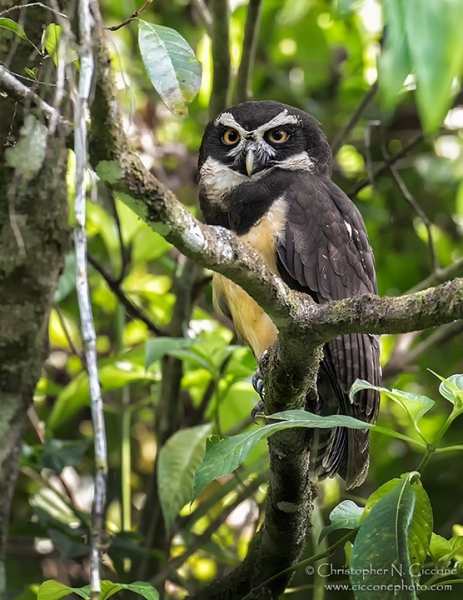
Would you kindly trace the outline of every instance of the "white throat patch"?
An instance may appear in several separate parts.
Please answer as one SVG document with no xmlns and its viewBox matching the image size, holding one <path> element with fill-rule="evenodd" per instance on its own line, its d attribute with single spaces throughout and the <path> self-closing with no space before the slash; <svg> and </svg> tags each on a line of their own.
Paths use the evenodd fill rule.
<svg viewBox="0 0 463 600">
<path fill-rule="evenodd" d="M 236 187 L 244 183 L 257 181 L 266 175 L 272 169 L 265 169 L 254 174 L 250 177 L 232 169 L 228 166 L 217 160 L 209 156 L 200 168 L 200 181 L 203 186 L 205 194 L 211 202 L 220 202 L 224 195 Z"/>
</svg>

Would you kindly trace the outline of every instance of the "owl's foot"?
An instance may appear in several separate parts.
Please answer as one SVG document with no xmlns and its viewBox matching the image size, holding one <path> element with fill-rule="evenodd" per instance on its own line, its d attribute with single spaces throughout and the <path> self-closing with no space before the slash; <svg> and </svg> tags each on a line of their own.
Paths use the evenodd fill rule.
<svg viewBox="0 0 463 600">
<path fill-rule="evenodd" d="M 267 366 L 268 356 L 268 351 L 266 350 L 262 355 L 258 361 L 258 366 L 252 378 L 252 384 L 255 390 L 260 396 L 260 400 L 255 406 L 251 412 L 251 417 L 254 422 L 256 422 L 256 418 L 258 413 L 263 412 L 265 404 L 265 392 L 263 380 L 263 372 Z"/>
</svg>

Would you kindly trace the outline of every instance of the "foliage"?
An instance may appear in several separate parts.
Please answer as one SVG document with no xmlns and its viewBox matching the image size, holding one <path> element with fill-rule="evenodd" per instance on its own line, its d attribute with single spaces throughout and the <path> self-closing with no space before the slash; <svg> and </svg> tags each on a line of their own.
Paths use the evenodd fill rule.
<svg viewBox="0 0 463 600">
<path fill-rule="evenodd" d="M 210 274 L 198 271 L 91 176 L 88 181 L 87 227 L 92 302 L 98 338 L 99 377 L 104 395 L 109 454 L 108 497 L 103 598 L 126 588 L 151 599 L 158 594 L 144 580 L 161 590 L 165 583 L 168 598 L 182 598 L 241 562 L 253 532 L 251 523 L 263 510 L 268 455 L 262 440 L 279 430 L 296 427 L 355 426 L 354 419 L 335 417 L 330 421 L 297 410 L 273 416 L 280 420 L 255 428 L 248 417 L 256 399 L 250 380 L 256 364 L 249 350 L 237 345 L 231 327 L 212 308 Z M 356 200 L 365 220 L 376 256 L 380 294 L 396 295 L 408 291 L 449 268 L 461 271 L 463 210 L 461 93 L 455 83 L 463 69 L 462 2 L 447 0 L 445 10 L 432 2 L 384 0 L 384 23 L 376 0 L 361 2 L 349 0 L 264 0 L 252 85 L 255 99 L 270 98 L 302 107 L 316 116 L 333 145 L 341 144 L 333 178 L 348 192 L 364 181 Z M 372 461 L 368 480 L 354 499 L 343 491 L 338 479 L 322 483 L 319 507 L 326 524 L 299 566 L 307 566 L 343 547 L 332 557 L 329 578 L 321 568 L 296 573 L 291 598 L 307 598 L 307 586 L 351 582 L 357 598 L 396 598 L 397 585 L 407 585 L 400 598 L 414 598 L 427 588 L 452 582 L 453 591 L 445 590 L 448 599 L 460 597 L 463 528 L 460 509 L 463 485 L 461 450 L 462 375 L 443 378 L 438 402 L 429 366 L 441 373 L 462 372 L 461 326 L 453 324 L 430 333 L 386 337 L 381 341 L 385 382 L 401 389 L 379 388 L 383 396 L 380 422 L 372 427 Z M 21 457 L 21 472 L 13 502 L 7 567 L 10 595 L 47 600 L 73 592 L 88 598 L 87 539 L 91 531 L 90 503 L 94 469 L 87 375 L 83 363 L 75 285 L 75 258 L 69 255 L 49 320 L 49 351 L 34 399 L 34 411 Z M 196 4 L 177 0 L 146 9 L 142 18 L 110 34 L 121 102 L 143 161 L 196 214 L 195 156 L 208 115 L 212 67 L 209 36 Z M 43 161 L 43 125 L 31 115 L 9 160 L 30 179 Z M 74 68 L 79 54 L 55 23 L 47 28 L 36 66 L 26 72 L 35 79 L 46 55 L 58 63 L 60 52 Z M 234 2 L 230 23 L 232 68 L 238 69 L 247 12 L 243 2 Z M 389 155 L 403 151 L 421 128 L 427 131 L 397 163 L 408 196 L 393 177 L 371 177 Z M 102 2 L 103 18 L 108 25 L 118 25 L 130 16 L 127 2 Z M 368 103 L 349 133 L 342 133 L 379 74 L 379 96 Z M 26 30 L 12 19 L 0 18 L 0 25 L 30 46 Z M 151 83 L 172 112 L 185 114 L 189 102 L 189 120 L 170 114 L 151 89 Z M 118 175 L 108 163 L 98 175 L 105 181 Z M 393 586 L 374 593 L 360 590 L 361 585 Z M 385 23 L 388 27 L 377 69 L 376 62 Z M 74 182 L 68 181 L 72 224 Z M 190 46 L 202 64 L 203 78 L 199 88 L 199 69 Z M 177 57 L 171 50 L 180 40 L 184 53 Z M 323 596 L 329 600 L 338 593 L 325 587 Z M 357 381 L 351 394 L 370 384 Z"/>
</svg>

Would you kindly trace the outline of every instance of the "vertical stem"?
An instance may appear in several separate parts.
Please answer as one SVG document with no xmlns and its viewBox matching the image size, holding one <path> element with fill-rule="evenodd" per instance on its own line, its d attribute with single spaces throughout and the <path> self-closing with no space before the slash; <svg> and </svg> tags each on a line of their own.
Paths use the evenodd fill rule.
<svg viewBox="0 0 463 600">
<path fill-rule="evenodd" d="M 130 431 L 132 411 L 130 409 L 130 387 L 127 385 L 120 390 L 119 397 L 121 412 L 121 525 L 122 531 L 131 531 L 131 458 Z M 118 303 L 116 313 L 116 343 L 118 352 L 123 351 L 123 335 L 125 323 L 125 310 L 122 304 Z"/>
<path fill-rule="evenodd" d="M 251 80 L 253 70 L 260 23 L 262 4 L 262 0 L 249 0 L 243 44 L 241 61 L 239 67 L 237 77 L 236 97 L 235 99 L 237 103 L 248 100 L 252 97 Z"/>
<path fill-rule="evenodd" d="M 210 0 L 209 7 L 212 19 L 212 33 L 211 37 L 212 45 L 213 67 L 213 79 L 209 110 L 209 117 L 212 118 L 225 109 L 230 103 L 229 91 L 230 91 L 231 72 L 229 31 L 230 9 L 228 0 Z"/>
<path fill-rule="evenodd" d="M 80 48 L 80 71 L 78 95 L 74 102 L 75 118 L 75 130 L 74 141 L 76 160 L 75 227 L 74 234 L 76 258 L 76 284 L 84 347 L 88 372 L 92 417 L 94 432 L 95 464 L 95 489 L 92 513 L 92 523 L 90 543 L 91 599 L 96 600 L 101 593 L 100 569 L 101 536 L 104 525 L 104 512 L 106 492 L 107 457 L 105 429 L 101 393 L 98 376 L 96 345 L 96 337 L 91 306 L 87 273 L 87 257 L 85 189 L 85 170 L 87 162 L 87 138 L 86 115 L 94 68 L 92 49 L 92 19 L 89 8 L 89 0 L 80 0 L 78 10 L 81 47 Z"/>
</svg>

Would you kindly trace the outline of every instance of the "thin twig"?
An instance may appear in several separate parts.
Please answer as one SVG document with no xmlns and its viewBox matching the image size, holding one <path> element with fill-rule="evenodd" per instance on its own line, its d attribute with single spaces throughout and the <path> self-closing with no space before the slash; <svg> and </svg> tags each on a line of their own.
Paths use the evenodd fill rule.
<svg viewBox="0 0 463 600">
<path fill-rule="evenodd" d="M 251 80 L 253 70 L 258 37 L 260 26 L 260 21 L 262 9 L 262 0 L 249 0 L 243 43 L 241 60 L 238 71 L 236 89 L 236 103 L 248 100 L 252 97 Z"/>
<path fill-rule="evenodd" d="M 137 319 L 145 323 L 149 330 L 156 335 L 160 336 L 167 334 L 159 327 L 138 307 L 130 300 L 121 288 L 119 280 L 115 278 L 102 266 L 100 262 L 89 253 L 87 255 L 88 261 L 100 274 L 104 279 L 111 290 L 132 317 Z"/>
<path fill-rule="evenodd" d="M 212 43 L 213 69 L 213 78 L 211 95 L 209 107 L 209 117 L 212 118 L 226 108 L 230 102 L 229 91 L 230 93 L 231 70 L 229 28 L 230 16 L 230 9 L 228 0 L 211 0 L 209 5 L 213 22 L 212 35 L 211 39 Z"/>
<path fill-rule="evenodd" d="M 212 17 L 210 12 L 204 0 L 192 0 L 192 4 L 196 9 L 199 16 L 209 36 L 212 37 L 212 30 L 213 26 Z"/>
<path fill-rule="evenodd" d="M 454 278 L 463 274 L 463 257 L 461 257 L 447 267 L 438 270 L 432 273 L 425 279 L 409 290 L 404 294 L 412 294 L 416 292 L 422 291 L 438 284 Z"/>
<path fill-rule="evenodd" d="M 13 11 L 25 9 L 37 6 L 50 11 L 63 18 L 69 20 L 68 16 L 40 2 L 35 2 L 22 5 L 16 5 L 0 12 L 0 17 L 8 13 Z"/>
<path fill-rule="evenodd" d="M 103 26 L 104 29 L 111 31 L 116 31 L 137 18 L 140 14 L 144 12 L 150 3 L 151 4 L 152 0 L 146 0 L 142 7 L 139 9 L 134 11 L 131 16 L 118 25 L 114 26 Z"/>
<path fill-rule="evenodd" d="M 390 163 L 389 168 L 401 192 L 405 199 L 414 210 L 422 221 L 427 231 L 428 237 L 428 243 L 431 256 L 431 260 L 433 268 L 433 272 L 437 272 L 440 268 L 435 246 L 432 230 L 432 224 L 431 222 L 421 207 L 415 199 L 404 182 L 395 165 L 391 164 Z M 386 161 L 390 158 L 382 132 L 380 134 L 380 145 L 383 156 Z"/>
<path fill-rule="evenodd" d="M 381 174 L 388 170 L 390 166 L 394 164 L 399 160 L 405 156 L 408 152 L 425 139 L 425 133 L 420 131 L 412 137 L 412 139 L 396 153 L 383 163 L 377 167 L 373 174 L 374 178 L 376 178 Z M 353 187 L 347 195 L 351 198 L 358 194 L 361 190 L 370 185 L 370 177 L 364 177 Z"/>
<path fill-rule="evenodd" d="M 347 139 L 352 130 L 358 122 L 362 115 L 377 93 L 379 83 L 375 82 L 364 96 L 356 110 L 355 110 L 346 126 L 341 130 L 334 140 L 331 145 L 333 156 L 337 154 Z"/>
<path fill-rule="evenodd" d="M 54 308 L 56 312 L 67 341 L 71 350 L 80 360 L 84 369 L 88 372 L 85 355 L 78 350 L 73 342 L 71 337 L 63 315 L 58 305 L 55 302 Z"/>
<path fill-rule="evenodd" d="M 87 165 L 87 130 L 86 117 L 94 70 L 92 43 L 93 18 L 90 12 L 89 0 L 80 0 L 78 7 L 79 26 L 81 43 L 80 54 L 80 71 L 78 95 L 74 95 L 75 125 L 75 133 L 74 137 L 76 161 L 75 224 L 74 234 L 76 259 L 76 284 L 83 340 L 88 371 L 92 418 L 94 433 L 95 461 L 95 491 L 92 512 L 92 523 L 90 539 L 90 548 L 91 600 L 99 598 L 101 590 L 100 567 L 102 539 L 106 493 L 107 453 L 103 406 L 97 366 L 96 337 L 91 305 L 87 273 L 86 204 L 85 170 Z"/>
<path fill-rule="evenodd" d="M 17 79 L 17 77 L 0 64 L 0 88 L 7 92 L 10 96 L 22 104 L 26 101 L 32 102 L 50 119 L 55 119 L 63 128 L 66 133 L 70 131 L 71 125 L 68 121 L 64 119 L 56 109 L 48 104 L 43 100 L 32 90 Z"/>
</svg>

